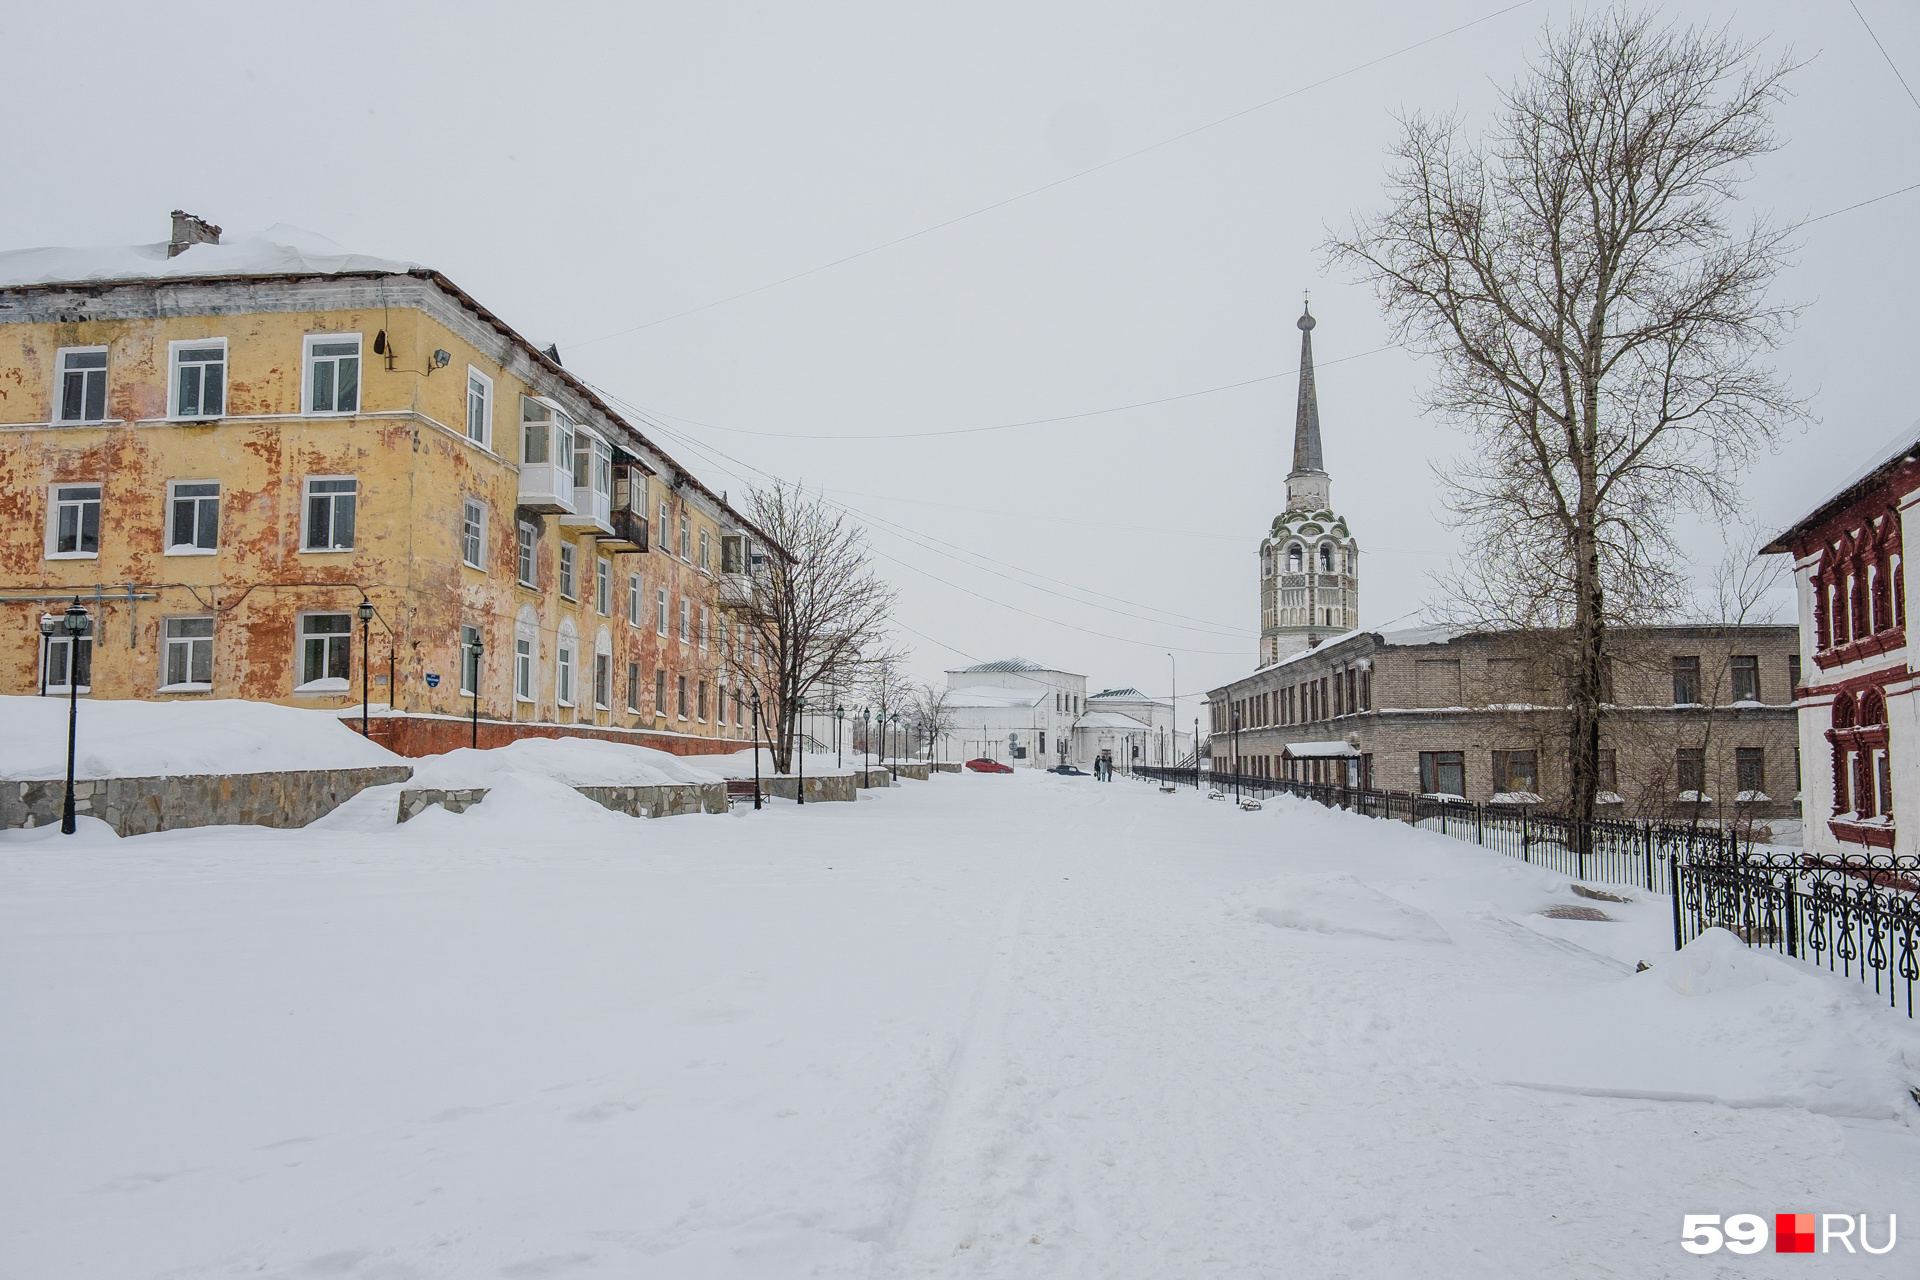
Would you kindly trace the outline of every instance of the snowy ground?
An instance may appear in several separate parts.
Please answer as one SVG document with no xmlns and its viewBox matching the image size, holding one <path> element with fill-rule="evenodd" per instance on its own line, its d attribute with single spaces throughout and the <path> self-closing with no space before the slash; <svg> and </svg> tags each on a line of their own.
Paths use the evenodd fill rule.
<svg viewBox="0 0 1920 1280">
<path fill-rule="evenodd" d="M 81 834 L 0 837 L 0 1272 L 12 1277 L 1414 1277 L 1912 1275 L 1913 1242 L 1884 1257 L 1690 1257 L 1676 1243 L 1685 1213 L 1868 1212 L 1920 1209 L 1919 1035 L 1856 988 L 1714 936 L 1674 958 L 1665 900 L 1612 904 L 1573 897 L 1562 878 L 1440 837 L 1281 800 L 1257 814 L 1132 782 L 945 774 L 838 804 L 647 821 L 606 813 L 549 780 L 503 786 L 467 815 L 428 814 L 395 829 L 391 794 L 370 793 L 305 832 L 223 828 L 114 840 L 95 823 Z M 1546 918 L 1553 906 L 1602 907 L 1616 922 Z"/>
</svg>

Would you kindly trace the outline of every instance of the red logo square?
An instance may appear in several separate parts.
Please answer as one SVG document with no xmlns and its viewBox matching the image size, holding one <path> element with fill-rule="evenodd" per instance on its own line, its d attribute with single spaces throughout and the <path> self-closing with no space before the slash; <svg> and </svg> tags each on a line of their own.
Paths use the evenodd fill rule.
<svg viewBox="0 0 1920 1280">
<path fill-rule="evenodd" d="M 1815 1253 L 1816 1214 L 1776 1214 L 1776 1253 Z"/>
</svg>

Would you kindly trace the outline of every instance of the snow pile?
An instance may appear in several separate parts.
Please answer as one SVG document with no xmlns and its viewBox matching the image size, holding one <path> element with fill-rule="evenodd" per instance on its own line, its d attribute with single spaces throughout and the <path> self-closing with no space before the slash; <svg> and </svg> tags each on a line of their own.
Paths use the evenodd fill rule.
<svg viewBox="0 0 1920 1280">
<path fill-rule="evenodd" d="M 87 779 L 244 773 L 405 765 L 411 762 L 357 734 L 333 713 L 238 700 L 159 701 L 82 699 L 77 707 L 76 778 Z M 0 739 L 0 780 L 39 780 L 65 777 L 68 716 L 67 699 L 0 695 L 0 721 L 8 730 Z"/>
<path fill-rule="evenodd" d="M 462 748 L 418 761 L 411 787 L 450 788 L 491 787 L 510 776 L 543 778 L 569 786 L 642 786 L 713 782 L 722 777 L 706 764 L 717 757 L 684 757 L 651 748 L 585 737 L 524 738 L 501 747 L 485 749 Z"/>
<path fill-rule="evenodd" d="M 711 755 L 698 757 L 702 768 L 709 770 L 714 776 L 736 779 L 752 778 L 755 774 L 755 748 L 726 755 Z M 842 757 L 838 764 L 834 755 L 821 753 L 806 753 L 803 772 L 809 777 L 845 775 L 855 772 L 863 758 L 857 754 Z M 775 776 L 772 751 L 762 748 L 757 751 L 759 775 L 764 779 Z M 797 774 L 802 766 L 800 756 L 796 753 L 789 773 Z M 867 757 L 870 769 L 883 767 L 875 757 Z"/>
<path fill-rule="evenodd" d="M 1370 887 L 1348 875 L 1306 877 L 1283 884 L 1281 905 L 1257 908 L 1255 917 L 1277 927 L 1329 934 L 1347 933 L 1395 941 L 1449 943 L 1449 935 L 1430 915 Z"/>
<path fill-rule="evenodd" d="M 256 234 L 232 237 L 222 244 L 195 244 L 169 259 L 167 242 L 135 246 L 43 247 L 0 252 L 0 288 L 89 281 L 296 274 L 331 274 L 369 272 L 401 273 L 420 268 L 420 264 L 355 254 L 320 234 L 282 222 Z"/>
</svg>

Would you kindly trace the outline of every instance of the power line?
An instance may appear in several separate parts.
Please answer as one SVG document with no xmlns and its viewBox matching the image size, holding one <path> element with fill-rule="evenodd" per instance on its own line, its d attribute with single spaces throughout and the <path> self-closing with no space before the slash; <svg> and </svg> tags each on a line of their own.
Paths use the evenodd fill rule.
<svg viewBox="0 0 1920 1280">
<path fill-rule="evenodd" d="M 1909 84 L 1879 38 L 1870 25 L 1854 0 L 1849 0 L 1850 5 L 1899 82 L 1917 108 L 1920 108 L 1920 99 Z"/>
<path fill-rule="evenodd" d="M 1303 86 L 1049 182 L 820 265 L 676 313 L 618 331 L 568 343 L 569 347 L 582 347 L 645 330 L 797 281 L 922 237 L 1016 203 L 1157 150 L 1378 65 L 1531 4 L 1534 0 L 1520 0 L 1496 11 Z"/>
</svg>

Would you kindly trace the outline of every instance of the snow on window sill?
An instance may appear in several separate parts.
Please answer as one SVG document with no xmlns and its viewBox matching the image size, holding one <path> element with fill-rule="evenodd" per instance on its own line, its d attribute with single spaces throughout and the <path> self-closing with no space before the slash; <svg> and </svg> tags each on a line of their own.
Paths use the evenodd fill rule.
<svg viewBox="0 0 1920 1280">
<path fill-rule="evenodd" d="M 99 558 L 97 552 L 47 552 L 45 558 L 51 560 L 95 560 Z"/>
<path fill-rule="evenodd" d="M 209 683 L 194 683 L 191 682 L 159 686 L 156 690 L 157 693 L 200 693 L 211 692 L 213 686 Z"/>
<path fill-rule="evenodd" d="M 1765 792 L 1757 790 L 1744 790 L 1737 793 L 1735 797 L 1735 803 L 1739 804 L 1760 803 L 1770 803 L 1771 799 Z"/>
<path fill-rule="evenodd" d="M 1678 793 L 1677 800 L 1681 803 L 1695 803 L 1710 804 L 1714 802 L 1712 797 L 1696 790 L 1689 790 Z"/>
<path fill-rule="evenodd" d="M 70 693 L 70 686 L 50 684 L 45 687 L 48 696 L 68 697 Z M 91 686 L 79 686 L 78 692 L 82 695 L 90 694 Z"/>
<path fill-rule="evenodd" d="M 1462 794 L 1433 792 L 1431 793 L 1422 793 L 1420 798 L 1450 803 L 1465 803 L 1466 799 Z"/>
<path fill-rule="evenodd" d="M 1489 803 L 1500 805 L 1536 805 L 1544 803 L 1543 797 L 1528 791 L 1496 792 Z"/>
<path fill-rule="evenodd" d="M 1595 803 L 1605 805 L 1619 805 L 1624 804 L 1623 798 L 1617 793 L 1610 791 L 1601 791 L 1596 793 Z"/>
<path fill-rule="evenodd" d="M 163 554 L 167 556 L 214 556 L 218 554 L 217 548 L 204 548 L 189 544 L 180 544 L 166 548 Z"/>
<path fill-rule="evenodd" d="M 293 693 L 299 695 L 320 695 L 350 692 L 350 684 L 345 678 L 330 677 L 313 680 L 295 687 Z"/>
<path fill-rule="evenodd" d="M 356 548 L 348 546 L 346 547 L 303 547 L 298 554 L 351 554 Z"/>
</svg>

